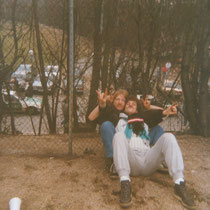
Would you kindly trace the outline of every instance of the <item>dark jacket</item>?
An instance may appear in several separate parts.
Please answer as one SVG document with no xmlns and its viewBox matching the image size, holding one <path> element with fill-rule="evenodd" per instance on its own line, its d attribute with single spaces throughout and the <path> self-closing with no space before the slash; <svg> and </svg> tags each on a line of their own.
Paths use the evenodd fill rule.
<svg viewBox="0 0 210 210">
<path fill-rule="evenodd" d="M 108 103 L 106 107 L 104 108 L 99 107 L 99 117 L 94 121 L 97 123 L 101 125 L 103 122 L 108 121 L 112 122 L 115 128 L 119 120 L 119 117 L 120 111 L 117 110 L 113 105 L 114 104 Z"/>
<path fill-rule="evenodd" d="M 162 114 L 163 110 L 143 110 L 145 111 L 140 111 L 139 114 L 141 117 L 142 118 L 143 118 L 145 123 L 150 127 L 148 128 L 151 128 L 157 125 L 161 122 L 162 122 L 163 115 Z"/>
</svg>

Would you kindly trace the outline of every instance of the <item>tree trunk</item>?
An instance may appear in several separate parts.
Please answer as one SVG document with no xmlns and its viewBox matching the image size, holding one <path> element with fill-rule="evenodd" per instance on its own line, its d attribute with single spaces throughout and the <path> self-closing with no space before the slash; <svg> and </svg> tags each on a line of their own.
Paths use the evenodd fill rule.
<svg viewBox="0 0 210 210">
<path fill-rule="evenodd" d="M 100 74 L 101 66 L 101 41 L 100 26 L 101 14 L 101 10 L 102 0 L 96 0 L 95 9 L 95 13 L 94 32 L 93 36 L 94 40 L 94 50 L 93 63 L 92 78 L 90 90 L 89 102 L 88 106 L 87 115 L 88 117 L 89 114 L 94 108 L 96 106 L 97 100 L 96 90 L 98 89 L 99 85 Z"/>
<path fill-rule="evenodd" d="M 40 77 L 43 89 L 43 97 L 46 114 L 50 131 L 48 132 L 53 133 L 57 132 L 56 131 L 56 126 L 53 124 L 51 115 L 50 110 L 50 108 L 47 93 L 47 88 L 44 67 L 44 63 L 42 51 L 42 47 L 41 43 L 40 34 L 39 24 L 37 12 L 37 2 L 36 0 L 32 0 L 33 10 L 34 15 L 34 19 L 36 35 L 37 46 L 39 59 L 40 71 Z"/>
<path fill-rule="evenodd" d="M 196 134 L 204 136 L 208 136 L 209 123 L 208 96 L 208 86 L 207 86 L 209 75 L 209 55 L 208 51 L 209 45 L 209 36 L 208 32 L 209 22 L 209 15 L 207 3 L 209 1 L 205 1 L 205 2 L 194 5 L 197 10 L 199 14 L 195 19 L 191 18 L 192 22 L 186 25 L 184 30 L 185 44 L 184 42 L 183 58 L 181 70 L 181 74 L 182 84 L 184 94 L 186 110 L 186 114 L 192 130 Z"/>
<path fill-rule="evenodd" d="M 190 80 L 189 79 L 190 60 L 186 58 L 183 58 L 183 63 L 181 69 L 181 75 L 182 85 L 184 96 L 185 101 L 184 101 L 186 109 L 186 115 L 188 120 L 190 124 L 191 129 L 196 133 L 198 134 L 199 132 L 199 128 L 197 122 L 197 116 L 198 116 L 197 112 L 198 112 L 196 104 L 197 104 L 196 97 L 196 96 L 192 94 L 192 85 Z"/>
<path fill-rule="evenodd" d="M 210 136 L 210 131 L 209 127 L 210 121 L 210 111 L 208 105 L 208 81 L 210 76 L 209 65 L 210 67 L 209 58 L 210 34 L 209 36 L 210 27 L 209 25 L 210 15 L 208 9 L 208 1 L 206 1 L 203 5 L 203 9 L 205 16 L 204 14 L 204 19 L 202 19 L 203 25 L 203 29 L 201 35 L 201 42 L 198 43 L 201 50 L 202 51 L 197 51 L 201 53 L 199 57 L 203 58 L 197 61 L 199 62 L 201 60 L 202 62 L 200 66 L 201 66 L 200 80 L 200 86 L 199 103 L 200 123 L 201 131 L 201 135 L 205 137 Z"/>
<path fill-rule="evenodd" d="M 116 0 L 114 2 L 111 0 L 105 2 L 105 7 L 104 18 L 105 16 L 104 22 L 106 23 L 104 33 L 103 32 L 104 44 L 103 60 L 102 75 L 102 90 L 104 91 L 108 86 L 108 78 L 110 78 L 109 73 L 109 67 L 110 57 L 112 53 L 113 39 L 114 34 L 115 36 L 115 30 L 114 30 L 116 19 L 117 9 L 118 1 Z"/>
</svg>

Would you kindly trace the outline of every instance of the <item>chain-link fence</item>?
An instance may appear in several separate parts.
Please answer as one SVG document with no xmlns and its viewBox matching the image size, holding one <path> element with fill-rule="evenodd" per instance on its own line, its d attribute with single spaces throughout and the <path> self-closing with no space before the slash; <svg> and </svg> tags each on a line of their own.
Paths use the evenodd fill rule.
<svg viewBox="0 0 210 210">
<path fill-rule="evenodd" d="M 0 102 L 0 142 L 1 154 L 11 153 L 16 154 L 29 154 L 56 155 L 68 154 L 70 140 L 67 131 L 68 114 L 69 110 L 68 102 L 69 82 L 69 68 L 68 64 L 69 54 L 68 48 L 69 44 L 69 1 L 49 0 L 24 0 L 14 1 L 1 0 L 0 5 L 0 89 L 1 93 Z M 84 134 L 84 130 L 88 131 L 86 120 L 88 108 L 94 107 L 96 100 L 89 103 L 89 96 L 94 86 L 103 88 L 104 84 L 110 86 L 115 83 L 115 88 L 119 87 L 130 88 L 134 72 L 132 72 L 136 65 L 135 61 L 137 56 L 133 48 L 133 43 L 129 41 L 131 53 L 127 48 L 123 51 L 125 44 L 130 36 L 120 39 L 121 30 L 125 30 L 128 26 L 122 14 L 126 11 L 124 6 L 118 1 L 118 6 L 114 5 L 118 12 L 116 13 L 102 1 L 99 28 L 97 28 L 97 5 L 97 1 L 84 2 L 75 0 L 75 65 L 73 77 L 74 88 L 73 105 L 74 127 L 77 131 L 72 137 L 72 150 L 74 154 L 80 154 L 102 150 L 101 141 L 97 132 L 90 134 Z M 175 117 L 166 119 L 162 125 L 166 131 L 183 131 L 187 128 L 184 124 L 183 116 L 181 114 Z M 178 63 L 169 73 L 167 78 L 176 79 Z M 106 23 L 118 31 L 118 40 L 113 37 Z M 100 66 L 102 73 L 93 81 L 92 72 Z M 97 40 L 100 44 L 101 55 L 96 57 Z M 107 73 L 103 74 L 103 69 L 108 69 Z M 115 50 L 121 48 L 122 52 Z M 114 52 L 115 56 L 111 57 Z"/>
</svg>

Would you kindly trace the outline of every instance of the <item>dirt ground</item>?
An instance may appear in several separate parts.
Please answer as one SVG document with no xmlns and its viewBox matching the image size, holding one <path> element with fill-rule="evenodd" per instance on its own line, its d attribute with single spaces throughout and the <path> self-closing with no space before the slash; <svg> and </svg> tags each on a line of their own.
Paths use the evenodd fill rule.
<svg viewBox="0 0 210 210">
<path fill-rule="evenodd" d="M 1 154 L 0 159 L 0 210 L 4 210 L 9 209 L 9 200 L 13 197 L 19 197 L 22 201 L 21 210 L 84 210 L 88 209 L 99 210 L 120 209 L 119 204 L 119 180 L 110 180 L 107 173 L 104 169 L 104 154 L 103 149 L 89 148 L 84 148 L 84 154 L 70 158 L 64 155 L 62 156 L 16 155 L 14 151 L 12 155 L 6 154 L 5 150 L 2 152 L 3 145 L 1 141 L 7 141 L 7 136 L 2 139 L 0 135 Z M 185 178 L 187 182 L 187 186 L 191 193 L 194 197 L 198 210 L 205 210 L 210 209 L 210 138 L 206 139 L 197 136 L 185 135 L 176 135 L 183 154 L 185 165 Z M 174 196 L 172 179 L 169 175 L 157 172 L 148 177 L 132 177 L 132 191 L 133 203 L 131 209 L 156 210 L 179 210 L 184 209 L 181 204 Z M 16 141 L 13 137 L 11 140 Z"/>
</svg>

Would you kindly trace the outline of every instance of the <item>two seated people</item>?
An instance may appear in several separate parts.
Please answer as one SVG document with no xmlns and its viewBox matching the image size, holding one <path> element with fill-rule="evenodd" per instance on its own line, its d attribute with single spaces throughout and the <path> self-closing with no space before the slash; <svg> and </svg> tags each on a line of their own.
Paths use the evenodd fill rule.
<svg viewBox="0 0 210 210">
<path fill-rule="evenodd" d="M 115 168 L 120 179 L 121 190 L 120 197 L 120 206 L 126 208 L 130 206 L 132 202 L 131 195 L 131 181 L 130 176 L 148 176 L 155 172 L 163 161 L 166 163 L 169 173 L 172 177 L 174 182 L 174 190 L 176 195 L 185 207 L 191 209 L 195 209 L 195 203 L 189 194 L 186 189 L 184 177 L 183 173 L 184 169 L 183 157 L 180 148 L 174 135 L 170 133 L 165 133 L 159 125 L 157 124 L 162 121 L 162 117 L 177 113 L 176 106 L 173 105 L 164 110 L 159 108 L 149 109 L 143 109 L 140 104 L 138 99 L 134 96 L 129 96 L 126 90 L 118 90 L 111 100 L 106 93 L 101 93 L 97 92 L 98 96 L 99 105 L 93 110 L 89 116 L 89 120 L 97 120 L 97 122 L 101 124 L 101 136 L 105 148 L 107 160 L 111 161 L 113 157 L 114 168 L 112 164 L 112 169 Z M 147 101 L 143 101 L 144 106 L 148 106 Z M 150 147 L 151 143 L 154 146 Z"/>
</svg>

